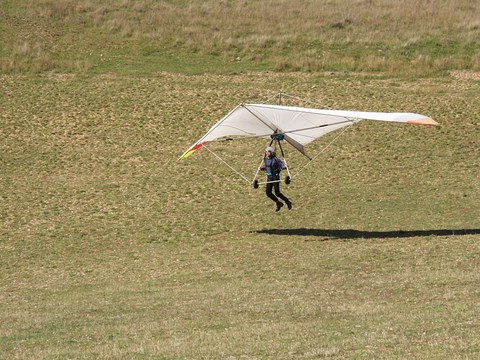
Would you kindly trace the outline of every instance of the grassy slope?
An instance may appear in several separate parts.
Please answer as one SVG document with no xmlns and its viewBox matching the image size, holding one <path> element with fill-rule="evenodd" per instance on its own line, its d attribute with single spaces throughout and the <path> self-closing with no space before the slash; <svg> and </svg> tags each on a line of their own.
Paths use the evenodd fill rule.
<svg viewBox="0 0 480 360">
<path fill-rule="evenodd" d="M 479 248 L 480 216 L 478 83 L 473 72 L 418 80 L 392 75 L 259 73 L 187 76 L 144 69 L 148 77 L 128 75 L 98 58 L 78 70 L 71 70 L 78 58 L 65 58 L 55 65 L 69 68 L 69 74 L 50 72 L 37 75 L 1 74 L 0 157 L 0 358 L 8 358 L 342 358 L 476 358 L 480 350 L 478 314 Z M 284 191 L 294 200 L 294 211 L 275 214 L 261 190 L 252 190 L 204 151 L 184 162 L 175 161 L 181 152 L 231 107 L 244 100 L 261 101 L 279 89 L 332 107 L 376 111 L 413 111 L 431 115 L 443 125 L 437 128 L 361 123 L 348 130 Z M 231 146 L 220 151 L 245 154 L 238 166 L 251 174 L 264 143 Z M 127 56 L 137 47 L 122 36 L 118 38 Z M 312 152 L 327 145 L 332 137 L 317 141 Z M 8 11 L 27 16 L 17 6 Z M 92 35 L 81 35 L 86 44 Z"/>
<path fill-rule="evenodd" d="M 221 358 L 225 355 L 255 357 L 404 357 L 410 354 L 426 358 L 478 355 L 478 270 L 479 260 L 478 103 L 474 101 L 476 83 L 451 79 L 413 81 L 292 75 L 188 76 L 161 74 L 154 78 L 45 76 L 36 79 L 2 76 L 7 107 L 2 116 L 2 276 L 1 327 L 2 357 L 100 358 L 148 356 Z M 186 162 L 175 162 L 178 154 L 228 108 L 255 92 L 263 93 L 284 86 L 313 98 L 360 109 L 410 109 L 433 115 L 442 125 L 439 129 L 370 124 L 361 124 L 349 130 L 286 190 L 295 203 L 294 211 L 275 214 L 261 191 L 255 191 L 234 177 L 204 152 Z"/>
<path fill-rule="evenodd" d="M 56 69 L 72 72 L 93 72 L 150 73 L 159 69 L 193 73 L 255 70 L 354 71 L 384 71 L 416 75 L 454 69 L 479 69 L 479 4 L 469 0 L 439 0 L 419 5 L 413 0 L 392 3 L 387 0 L 365 1 L 330 1 L 319 6 L 318 1 L 303 1 L 301 8 L 296 1 L 283 1 L 270 4 L 259 1 L 178 1 L 160 2 L 147 0 L 139 1 L 45 0 L 34 2 L 5 0 L 0 10 L 3 20 L 0 24 L 4 38 L 0 38 L 0 69 L 11 72 L 40 71 Z"/>
</svg>

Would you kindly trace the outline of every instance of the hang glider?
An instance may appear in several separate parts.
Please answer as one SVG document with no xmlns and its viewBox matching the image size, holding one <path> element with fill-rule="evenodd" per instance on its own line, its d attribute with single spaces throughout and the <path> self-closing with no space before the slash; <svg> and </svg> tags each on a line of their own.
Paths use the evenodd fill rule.
<svg viewBox="0 0 480 360">
<path fill-rule="evenodd" d="M 196 142 L 181 155 L 178 160 L 185 159 L 203 147 L 209 151 L 246 181 L 252 184 L 254 188 L 258 188 L 259 184 L 264 184 L 269 182 L 259 182 L 257 178 L 259 169 L 251 181 L 209 148 L 207 144 L 219 141 L 247 138 L 269 138 L 269 144 L 279 148 L 288 174 L 285 178 L 285 183 L 289 184 L 292 178 L 281 143 L 285 141 L 309 159 L 308 163 L 298 171 L 297 175 L 311 162 L 322 153 L 325 148 L 312 158 L 305 152 L 305 146 L 316 139 L 336 130 L 347 127 L 362 120 L 382 121 L 418 125 L 438 125 L 438 123 L 430 117 L 414 113 L 396 113 L 351 111 L 322 109 L 267 104 L 241 104 L 237 106 L 215 124 Z M 280 102 L 282 96 L 292 97 L 285 94 L 278 94 Z M 343 132 L 342 131 L 332 142 L 336 140 Z"/>
<path fill-rule="evenodd" d="M 413 113 L 391 113 L 331 110 L 264 104 L 240 104 L 221 119 L 202 137 L 181 155 L 179 159 L 185 159 L 203 146 L 213 141 L 235 137 L 270 137 L 276 134 L 284 134 L 284 140 L 306 156 L 304 146 L 324 135 L 362 120 L 368 120 L 394 122 L 421 125 L 439 125 L 436 121 L 427 116 Z"/>
</svg>

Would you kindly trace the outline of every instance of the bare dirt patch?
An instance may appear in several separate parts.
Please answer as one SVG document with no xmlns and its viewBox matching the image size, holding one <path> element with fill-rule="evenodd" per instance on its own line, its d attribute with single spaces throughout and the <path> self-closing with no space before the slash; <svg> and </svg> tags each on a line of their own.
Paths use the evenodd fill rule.
<svg viewBox="0 0 480 360">
<path fill-rule="evenodd" d="M 457 70 L 455 71 L 451 71 L 450 74 L 453 77 L 458 80 L 480 80 L 480 72 L 469 71 L 465 70 Z"/>
</svg>

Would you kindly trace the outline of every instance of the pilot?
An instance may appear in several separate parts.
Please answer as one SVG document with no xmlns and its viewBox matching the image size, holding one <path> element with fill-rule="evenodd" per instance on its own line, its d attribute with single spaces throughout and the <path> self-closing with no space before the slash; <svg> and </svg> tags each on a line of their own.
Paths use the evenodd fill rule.
<svg viewBox="0 0 480 360">
<path fill-rule="evenodd" d="M 276 211 L 278 212 L 284 205 L 278 198 L 282 199 L 285 203 L 290 211 L 292 208 L 292 204 L 287 197 L 280 192 L 280 172 L 282 169 L 286 169 L 286 165 L 282 161 L 276 157 L 275 150 L 273 147 L 270 146 L 265 149 L 264 166 L 260 167 L 260 170 L 266 171 L 267 178 L 266 191 L 266 195 L 276 203 Z M 272 189 L 274 189 L 275 195 L 272 193 Z"/>
</svg>

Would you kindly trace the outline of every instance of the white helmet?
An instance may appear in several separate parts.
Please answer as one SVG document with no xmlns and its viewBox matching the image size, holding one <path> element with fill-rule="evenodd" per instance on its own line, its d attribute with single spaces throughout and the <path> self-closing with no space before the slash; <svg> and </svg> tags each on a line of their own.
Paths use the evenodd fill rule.
<svg viewBox="0 0 480 360">
<path fill-rule="evenodd" d="M 265 152 L 270 152 L 275 153 L 275 149 L 273 147 L 269 146 L 265 149 Z"/>
</svg>

